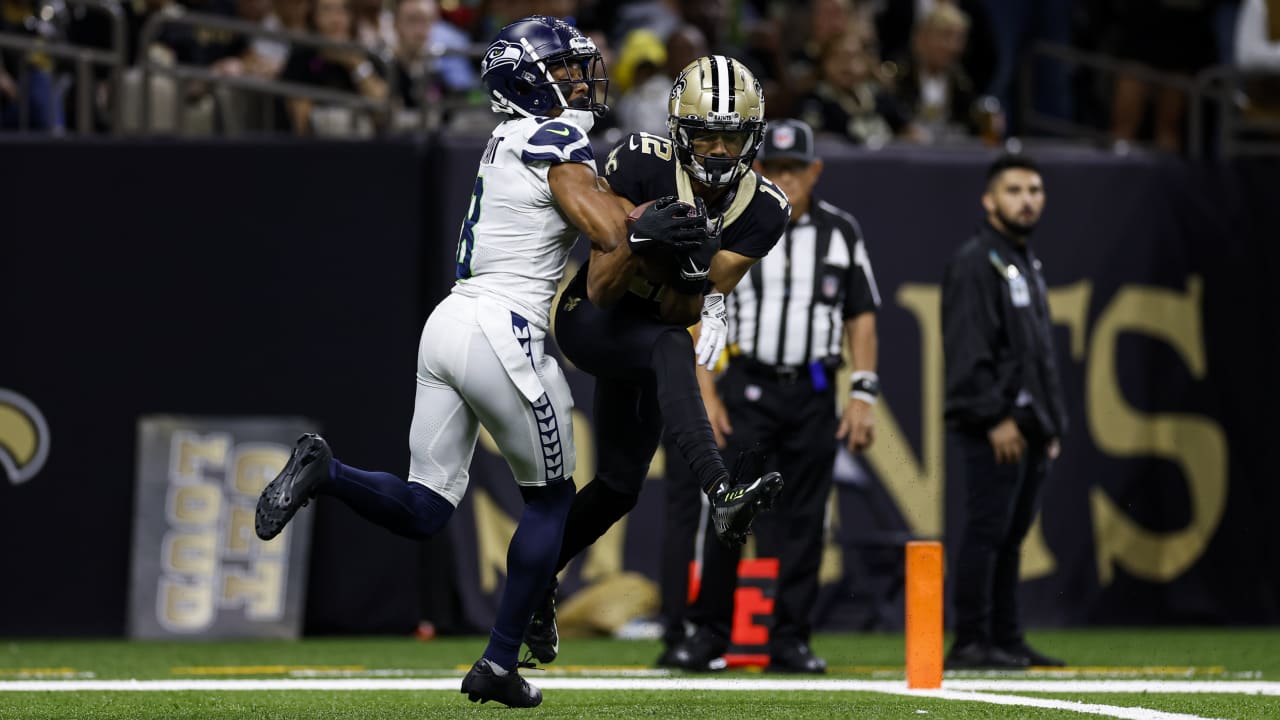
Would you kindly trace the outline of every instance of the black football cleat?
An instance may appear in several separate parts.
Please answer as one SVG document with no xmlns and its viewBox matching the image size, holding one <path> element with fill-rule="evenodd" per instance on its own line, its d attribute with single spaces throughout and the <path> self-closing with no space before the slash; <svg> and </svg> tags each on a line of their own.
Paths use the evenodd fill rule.
<svg viewBox="0 0 1280 720">
<path fill-rule="evenodd" d="M 723 656 L 728 648 L 728 640 L 718 637 L 705 627 L 697 629 L 694 633 L 668 648 L 659 658 L 656 664 L 660 667 L 678 669 L 694 672 L 716 672 L 726 669 L 727 663 Z"/>
<path fill-rule="evenodd" d="M 1063 667 L 1067 665 L 1065 661 L 1039 652 L 1024 641 L 1008 645 L 1001 645 L 996 647 L 1015 658 L 1024 658 L 1029 666 L 1036 667 Z"/>
<path fill-rule="evenodd" d="M 944 670 L 1019 670 L 1028 668 L 1028 661 L 1026 657 L 1015 656 L 1001 649 L 978 642 L 967 643 L 954 645 L 944 659 Z"/>
<path fill-rule="evenodd" d="M 523 640 L 528 649 L 529 654 L 540 663 L 548 664 L 554 661 L 558 655 L 558 629 L 556 621 L 556 595 L 558 584 L 554 581 L 546 591 L 541 601 L 535 609 L 525 630 Z"/>
<path fill-rule="evenodd" d="M 806 643 L 798 641 L 782 643 L 772 649 L 769 664 L 766 668 L 766 672 L 776 672 L 810 674 L 822 674 L 826 672 L 827 665 L 824 659 L 815 655 Z"/>
<path fill-rule="evenodd" d="M 285 467 L 263 490 L 257 502 L 255 517 L 255 532 L 261 540 L 271 540 L 279 534 L 300 508 L 304 507 L 317 494 L 320 485 L 329 480 L 332 453 L 325 440 L 317 434 L 306 433 L 300 437 Z"/>
<path fill-rule="evenodd" d="M 782 476 L 776 472 L 769 472 L 749 484 L 730 487 L 723 486 L 711 494 L 710 498 L 716 533 L 722 542 L 730 546 L 744 544 L 756 516 L 772 507 L 783 486 Z"/>
<path fill-rule="evenodd" d="M 484 703 L 492 700 L 511 707 L 537 707 L 542 701 L 542 695 L 540 690 L 532 686 L 514 669 L 503 675 L 497 674 L 489 660 L 480 658 L 462 680 L 461 690 L 470 701 Z"/>
</svg>

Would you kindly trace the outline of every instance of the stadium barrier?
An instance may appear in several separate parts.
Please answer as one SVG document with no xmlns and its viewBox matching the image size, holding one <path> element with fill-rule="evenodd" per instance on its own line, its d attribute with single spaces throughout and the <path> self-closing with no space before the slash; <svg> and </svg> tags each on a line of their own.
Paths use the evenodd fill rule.
<svg viewBox="0 0 1280 720">
<path fill-rule="evenodd" d="M 5 217 L 4 348 L 0 358 L 0 457 L 8 481 L 0 481 L 0 571 L 12 590 L 0 595 L 0 635 L 120 635 L 126 630 L 137 418 L 157 413 L 203 416 L 299 416 L 315 419 L 347 463 L 404 472 L 418 334 L 429 308 L 449 290 L 459 220 L 467 206 L 480 140 L 448 137 L 426 142 L 234 143 L 3 141 Z M 1277 433 L 1280 308 L 1270 282 L 1280 271 L 1280 205 L 1274 201 L 1280 168 L 1259 159 L 1195 165 L 1164 157 L 1032 146 L 1044 168 L 1049 204 L 1034 246 L 1046 269 L 1072 426 L 1047 490 L 1045 509 L 1024 549 L 1022 600 L 1032 626 L 1280 622 L 1280 587 L 1272 572 L 1280 544 L 1272 519 L 1280 491 L 1267 451 Z M 822 146 L 827 164 L 817 193 L 858 215 L 884 300 L 878 320 L 884 400 L 877 406 L 878 440 L 860 466 L 862 486 L 843 484 L 823 562 L 824 592 L 834 593 L 821 627 L 858 627 L 867 582 L 854 561 L 864 551 L 842 541 L 870 521 L 918 539 L 943 539 L 964 517 L 942 420 L 939 285 L 946 258 L 979 222 L 983 172 L 992 150 L 891 148 L 876 152 Z M 323 497 L 315 505 L 304 633 L 411 633 L 423 616 L 460 629 L 484 628 L 492 615 L 519 498 L 504 461 L 483 443 L 474 465 L 471 491 L 446 532 L 426 546 L 397 538 Z M 623 569 L 657 577 L 663 458 L 658 458 L 636 511 L 569 568 L 563 586 L 567 593 Z M 576 397 L 580 482 L 592 478 L 595 450 L 590 428 L 591 379 L 571 367 L 567 375 Z M 863 502 L 867 486 L 890 498 L 900 517 L 872 521 Z"/>
</svg>

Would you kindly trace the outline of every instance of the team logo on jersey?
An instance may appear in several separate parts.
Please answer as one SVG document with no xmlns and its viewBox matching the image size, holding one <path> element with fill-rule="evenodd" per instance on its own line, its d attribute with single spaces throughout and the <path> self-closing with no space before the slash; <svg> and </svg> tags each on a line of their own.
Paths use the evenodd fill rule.
<svg viewBox="0 0 1280 720">
<path fill-rule="evenodd" d="M 12 391 L 0 387 L 0 467 L 12 485 L 18 485 L 27 482 L 40 472 L 47 460 L 50 444 L 50 435 L 47 422 L 35 404 L 25 397 Z"/>
<path fill-rule="evenodd" d="M 482 69 L 482 76 L 499 67 L 508 66 L 514 69 L 523 57 L 523 49 L 517 44 L 505 41 L 496 41 L 484 58 Z"/>
<path fill-rule="evenodd" d="M 582 298 L 578 297 L 569 297 L 565 299 L 564 308 L 564 312 L 572 312 L 581 302 Z"/>
</svg>

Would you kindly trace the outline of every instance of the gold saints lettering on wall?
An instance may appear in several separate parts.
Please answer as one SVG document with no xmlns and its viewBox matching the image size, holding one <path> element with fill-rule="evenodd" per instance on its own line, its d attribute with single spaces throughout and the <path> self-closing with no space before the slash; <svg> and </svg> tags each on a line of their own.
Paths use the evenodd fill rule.
<svg viewBox="0 0 1280 720">
<path fill-rule="evenodd" d="M 1134 519 L 1098 485 L 1089 490 L 1099 577 L 1104 586 L 1112 581 L 1115 565 L 1135 576 L 1152 582 L 1169 582 L 1183 573 L 1203 554 L 1219 524 L 1225 509 L 1228 489 L 1228 442 L 1222 426 L 1210 417 L 1181 412 L 1144 412 L 1127 403 L 1115 367 L 1118 337 L 1130 332 L 1158 340 L 1175 350 L 1194 380 L 1204 380 L 1208 374 L 1202 323 L 1203 281 L 1197 276 L 1191 276 L 1183 292 L 1164 288 L 1133 286 L 1123 287 L 1099 316 L 1094 329 L 1086 375 L 1086 408 L 1090 436 L 1101 451 L 1116 458 L 1155 457 L 1173 462 L 1186 480 L 1190 519 L 1181 530 L 1152 531 Z"/>
<path fill-rule="evenodd" d="M 1187 482 L 1191 520 L 1179 531 L 1152 531 L 1133 519 L 1097 485 L 1089 490 L 1099 578 L 1104 585 L 1111 582 L 1116 564 L 1140 579 L 1166 583 L 1183 573 L 1202 555 L 1222 519 L 1228 488 L 1228 449 L 1225 431 L 1212 417 L 1187 413 L 1143 413 L 1126 402 L 1116 369 L 1117 339 L 1123 333 L 1135 333 L 1169 344 L 1179 355 L 1196 381 L 1208 377 L 1201 320 L 1203 284 L 1199 277 L 1191 276 L 1185 292 L 1145 286 L 1123 286 L 1101 311 L 1091 333 L 1087 324 L 1093 285 L 1088 280 L 1050 289 L 1049 300 L 1054 321 L 1068 329 L 1070 358 L 1085 363 L 1085 418 L 1076 418 L 1076 428 L 1087 424 L 1090 439 L 1103 454 L 1119 458 L 1158 457 L 1175 462 Z M 896 295 L 897 304 L 910 312 L 917 322 L 921 352 L 921 452 L 917 452 L 903 434 L 887 400 L 877 407 L 879 433 L 867 459 L 901 508 L 913 532 L 923 536 L 942 537 L 945 490 L 945 427 L 942 420 L 943 372 L 940 339 L 939 286 L 903 284 Z M 1023 546 L 1023 580 L 1051 574 L 1057 566 L 1037 521 Z"/>
<path fill-rule="evenodd" d="M 1077 432 L 1087 427 L 1088 437 L 1101 453 L 1116 458 L 1154 457 L 1172 461 L 1186 480 L 1190 519 L 1184 528 L 1170 531 L 1147 529 L 1112 499 L 1105 488 L 1095 483 L 1088 491 L 1099 582 L 1109 585 L 1117 565 L 1136 577 L 1153 582 L 1169 582 L 1183 573 L 1203 554 L 1223 517 L 1228 489 L 1228 442 L 1222 426 L 1209 416 L 1173 411 L 1158 413 L 1140 411 L 1126 402 L 1116 365 L 1118 337 L 1130 332 L 1167 344 L 1178 353 L 1194 381 L 1208 378 L 1202 322 L 1203 281 L 1192 275 L 1183 291 L 1136 285 L 1122 286 L 1102 309 L 1091 329 L 1088 316 L 1095 289 L 1087 279 L 1048 290 L 1053 322 L 1066 328 L 1070 361 L 1084 364 L 1086 418 L 1072 418 Z M 903 513 L 913 534 L 942 538 L 945 528 L 945 425 L 943 419 L 944 384 L 939 285 L 906 283 L 895 292 L 895 302 L 916 320 L 920 357 L 920 407 L 919 451 L 908 438 L 892 410 L 892 387 L 877 406 L 877 439 L 865 457 Z M 481 543 L 480 558 L 483 590 L 494 591 L 515 522 L 490 500 L 476 503 L 476 522 L 487 541 Z M 582 570 L 585 580 L 598 579 L 621 570 L 627 521 L 622 519 L 584 555 Z M 1023 546 L 1022 579 L 1032 579 L 1052 574 L 1058 566 L 1037 518 Z M 575 410 L 579 484 L 593 476 L 594 441 L 587 418 Z M 825 561 L 824 582 L 839 579 L 836 564 Z M 839 555 L 832 535 L 824 552 L 832 561 Z M 847 391 L 848 369 L 838 380 L 838 397 Z M 662 473 L 661 449 L 649 474 Z M 482 447 L 496 453 L 492 440 L 482 435 Z"/>
</svg>

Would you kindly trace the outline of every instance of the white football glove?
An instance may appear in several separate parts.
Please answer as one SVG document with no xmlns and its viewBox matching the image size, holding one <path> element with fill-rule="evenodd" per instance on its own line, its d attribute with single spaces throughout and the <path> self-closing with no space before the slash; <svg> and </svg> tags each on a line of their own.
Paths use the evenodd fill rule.
<svg viewBox="0 0 1280 720">
<path fill-rule="evenodd" d="M 705 296 L 701 314 L 701 324 L 698 342 L 695 349 L 698 364 L 704 366 L 710 371 L 714 371 L 726 346 L 728 330 L 727 325 L 727 310 L 723 294 L 719 293 L 710 293 Z"/>
</svg>

